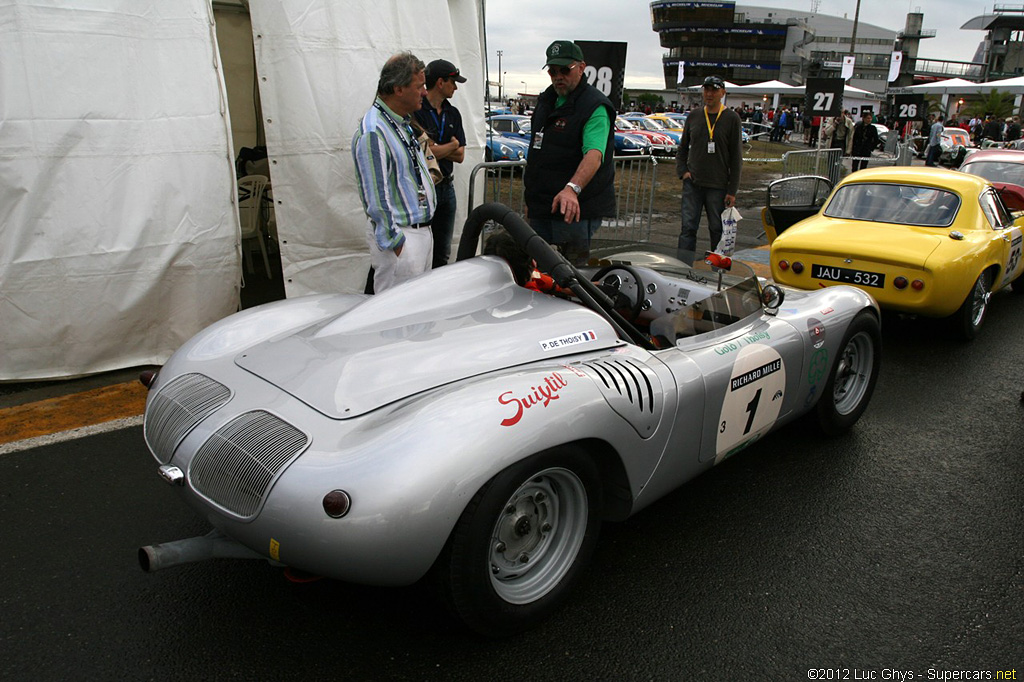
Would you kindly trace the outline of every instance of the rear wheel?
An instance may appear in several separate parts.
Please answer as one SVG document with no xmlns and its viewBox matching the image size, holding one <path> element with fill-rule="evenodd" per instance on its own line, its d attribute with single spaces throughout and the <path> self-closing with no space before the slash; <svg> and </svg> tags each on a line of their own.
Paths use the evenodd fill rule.
<svg viewBox="0 0 1024 682">
<path fill-rule="evenodd" d="M 822 395 L 816 407 L 818 426 L 826 435 L 838 435 L 853 426 L 867 407 L 876 384 L 881 362 L 881 339 L 879 322 L 871 312 L 863 311 L 852 322 L 846 333 Z"/>
<path fill-rule="evenodd" d="M 952 319 L 956 333 L 965 340 L 972 340 L 976 337 L 984 319 L 987 309 L 990 296 L 988 277 L 987 273 L 981 273 L 960 308 L 954 315 Z"/>
<path fill-rule="evenodd" d="M 500 472 L 475 495 L 460 518 L 433 572 L 447 606 L 472 629 L 487 636 L 507 636 L 527 629 L 549 616 L 566 597 L 592 554 L 600 529 L 601 492 L 597 468 L 589 458 L 576 449 L 560 448 L 531 457 Z"/>
</svg>

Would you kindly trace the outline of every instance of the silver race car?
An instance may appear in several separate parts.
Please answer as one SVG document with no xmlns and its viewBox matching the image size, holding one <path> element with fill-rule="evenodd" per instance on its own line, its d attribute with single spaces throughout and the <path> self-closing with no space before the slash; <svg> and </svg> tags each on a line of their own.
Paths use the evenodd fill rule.
<svg viewBox="0 0 1024 682">
<path fill-rule="evenodd" d="M 450 609 L 472 629 L 488 635 L 509 635 L 533 626 L 564 600 L 593 552 L 602 521 L 622 521 L 779 426 L 808 413 L 827 434 L 841 433 L 857 422 L 872 395 L 881 360 L 878 308 L 867 294 L 844 285 L 807 293 L 766 285 L 738 262 L 688 265 L 686 255 L 640 247 L 594 248 L 597 265 L 577 269 L 549 247 L 520 217 L 496 203 L 475 209 L 464 229 L 457 262 L 375 296 L 318 295 L 273 303 L 233 315 L 191 338 L 155 376 L 143 377 L 149 388 L 144 437 L 162 475 L 214 529 L 209 535 L 139 549 L 141 565 L 150 571 L 211 557 L 260 557 L 289 570 L 371 585 L 404 586 L 428 577 Z M 482 227 L 503 225 L 486 243 L 494 255 L 476 256 Z"/>
</svg>

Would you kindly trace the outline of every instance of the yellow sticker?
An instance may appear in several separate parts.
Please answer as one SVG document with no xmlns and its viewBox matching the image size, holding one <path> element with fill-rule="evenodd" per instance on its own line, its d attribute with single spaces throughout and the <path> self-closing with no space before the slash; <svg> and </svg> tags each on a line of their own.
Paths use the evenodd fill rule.
<svg viewBox="0 0 1024 682">
<path fill-rule="evenodd" d="M 279 554 L 280 550 L 280 543 L 271 537 L 269 549 L 270 557 L 276 561 L 280 560 Z"/>
</svg>

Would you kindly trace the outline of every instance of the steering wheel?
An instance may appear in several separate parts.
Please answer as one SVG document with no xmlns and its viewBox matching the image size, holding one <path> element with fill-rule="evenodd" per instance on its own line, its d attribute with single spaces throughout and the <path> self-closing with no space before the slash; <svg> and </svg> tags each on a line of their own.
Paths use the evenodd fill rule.
<svg viewBox="0 0 1024 682">
<path fill-rule="evenodd" d="M 629 308 L 629 313 L 628 321 L 634 322 L 639 318 L 643 305 L 646 291 L 644 283 L 637 270 L 630 265 L 617 264 L 601 267 L 591 278 L 603 292 L 607 294 L 613 299 L 615 308 Z M 618 287 L 605 284 L 601 280 L 615 270 L 621 270 L 632 276 L 636 286 L 636 294 L 635 301 L 630 302 L 626 295 L 621 292 Z"/>
</svg>

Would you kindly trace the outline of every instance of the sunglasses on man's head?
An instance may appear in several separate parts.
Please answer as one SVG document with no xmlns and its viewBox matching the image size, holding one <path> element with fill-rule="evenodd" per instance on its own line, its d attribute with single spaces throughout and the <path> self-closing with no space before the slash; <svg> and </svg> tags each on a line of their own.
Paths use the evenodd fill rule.
<svg viewBox="0 0 1024 682">
<path fill-rule="evenodd" d="M 547 70 L 548 74 L 553 77 L 557 75 L 568 75 L 576 65 L 574 64 L 570 66 L 549 66 Z"/>
</svg>

